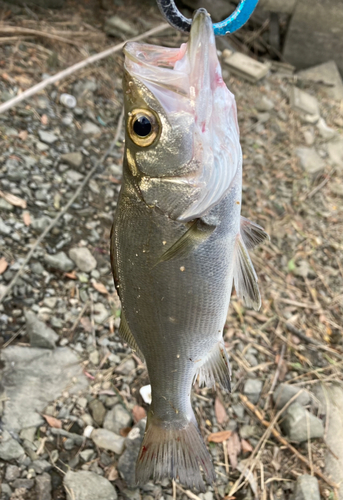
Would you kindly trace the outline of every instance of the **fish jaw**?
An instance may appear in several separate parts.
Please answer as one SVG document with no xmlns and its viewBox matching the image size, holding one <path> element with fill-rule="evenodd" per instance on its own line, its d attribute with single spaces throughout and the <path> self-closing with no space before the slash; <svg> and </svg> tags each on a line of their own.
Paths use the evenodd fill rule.
<svg viewBox="0 0 343 500">
<path fill-rule="evenodd" d="M 154 205 L 172 218 L 185 222 L 201 217 L 221 201 L 230 188 L 232 182 L 242 165 L 242 155 L 240 146 L 235 99 L 224 83 L 217 54 L 211 19 L 204 9 L 199 9 L 195 15 L 188 42 L 177 49 L 150 46 L 146 44 L 132 43 L 125 45 L 125 68 L 132 80 L 138 82 L 146 99 L 146 108 L 153 108 L 161 121 L 161 131 L 158 141 L 146 149 L 135 149 L 127 136 L 126 146 L 133 156 L 139 172 L 152 179 L 157 178 L 166 179 L 171 189 L 175 187 L 170 181 L 175 181 L 176 188 L 187 192 L 187 203 L 180 205 L 178 212 L 168 205 L 165 188 L 161 182 L 161 194 L 156 193 L 155 182 L 153 197 Z M 133 105 L 126 108 L 129 113 Z M 148 192 L 146 197 L 152 200 Z"/>
</svg>

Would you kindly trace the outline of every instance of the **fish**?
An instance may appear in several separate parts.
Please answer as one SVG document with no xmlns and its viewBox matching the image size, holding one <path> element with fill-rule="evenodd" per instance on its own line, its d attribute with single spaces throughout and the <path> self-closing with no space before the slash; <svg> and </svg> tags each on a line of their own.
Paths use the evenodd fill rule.
<svg viewBox="0 0 343 500">
<path fill-rule="evenodd" d="M 186 487 L 204 491 L 205 483 L 215 482 L 215 473 L 211 458 L 200 432 L 191 403 L 191 391 L 195 380 L 202 386 L 215 388 L 217 383 L 226 391 L 230 391 L 230 363 L 223 339 L 223 334 L 233 283 L 237 294 L 249 306 L 259 310 L 261 302 L 256 275 L 248 251 L 267 237 L 263 228 L 241 216 L 242 172 L 242 157 L 235 99 L 223 80 L 210 16 L 204 8 L 195 12 L 188 41 L 179 48 L 169 48 L 134 42 L 127 43 L 124 49 L 125 56 L 123 86 L 125 115 L 125 144 L 122 184 L 111 234 L 111 261 L 114 280 L 122 308 L 119 332 L 122 338 L 146 363 L 152 391 L 152 400 L 147 417 L 146 429 L 136 465 L 136 485 L 143 485 L 152 477 L 156 482 L 168 478 L 177 479 Z"/>
</svg>

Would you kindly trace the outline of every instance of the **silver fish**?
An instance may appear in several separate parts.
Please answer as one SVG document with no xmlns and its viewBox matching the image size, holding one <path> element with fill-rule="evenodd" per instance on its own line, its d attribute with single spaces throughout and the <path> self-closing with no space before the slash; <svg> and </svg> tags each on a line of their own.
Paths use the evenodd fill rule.
<svg viewBox="0 0 343 500">
<path fill-rule="evenodd" d="M 265 238 L 266 234 L 261 227 L 241 217 L 242 158 L 235 100 L 223 81 L 210 17 L 204 9 L 199 9 L 194 18 L 188 43 L 176 49 L 133 43 L 125 45 L 125 66 L 124 87 L 126 122 L 126 137 L 123 181 L 111 237 L 111 259 L 115 282 L 122 304 L 121 337 L 145 358 L 152 388 L 152 403 L 148 414 L 146 430 L 136 467 L 137 482 L 142 485 L 150 479 L 178 478 L 183 485 L 204 490 L 202 472 L 209 483 L 215 479 L 213 465 L 199 430 L 191 404 L 191 391 L 194 381 L 198 379 L 200 385 L 215 387 L 216 381 L 226 390 L 230 391 L 230 374 L 229 361 L 222 338 L 233 282 L 237 293 L 250 306 L 260 308 L 260 296 L 257 284 L 257 277 L 247 251 Z"/>
</svg>

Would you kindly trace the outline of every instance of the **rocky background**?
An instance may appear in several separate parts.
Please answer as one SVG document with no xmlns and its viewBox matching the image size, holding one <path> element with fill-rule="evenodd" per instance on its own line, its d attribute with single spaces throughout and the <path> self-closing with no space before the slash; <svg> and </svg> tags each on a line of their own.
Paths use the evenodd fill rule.
<svg viewBox="0 0 343 500">
<path fill-rule="evenodd" d="M 134 465 L 144 431 L 146 413 L 149 406 L 149 381 L 144 363 L 119 340 L 120 304 L 114 288 L 109 259 L 109 235 L 121 182 L 124 131 L 118 124 L 122 106 L 121 78 L 123 58 L 120 52 L 76 73 L 0 115 L 0 344 L 1 348 L 0 417 L 0 462 L 1 500 L 173 500 L 235 500 L 251 499 L 310 500 L 343 498 L 343 396 L 342 383 L 343 237 L 343 85 L 334 59 L 299 72 L 273 49 L 270 11 L 258 11 L 250 24 L 238 33 L 218 42 L 225 81 L 236 97 L 244 158 L 243 215 L 265 227 L 272 239 L 252 252 L 263 301 L 260 312 L 245 309 L 233 293 L 225 331 L 225 343 L 232 362 L 233 390 L 231 395 L 194 387 L 193 403 L 202 433 L 212 454 L 218 481 L 203 494 L 186 490 L 176 482 L 149 483 L 139 490 L 134 483 Z M 0 102 L 7 101 L 43 79 L 95 53 L 156 26 L 162 21 L 153 1 L 65 2 L 62 10 L 52 10 L 29 4 L 0 3 Z M 170 29 L 148 40 L 152 43 L 177 47 L 186 38 Z M 68 108 L 61 97 L 64 92 L 76 98 L 75 106 Z"/>
</svg>

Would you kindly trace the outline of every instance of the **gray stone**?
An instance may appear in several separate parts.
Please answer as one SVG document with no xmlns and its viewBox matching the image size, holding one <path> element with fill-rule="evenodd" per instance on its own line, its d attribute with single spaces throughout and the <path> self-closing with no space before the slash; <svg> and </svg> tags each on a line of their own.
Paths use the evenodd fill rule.
<svg viewBox="0 0 343 500">
<path fill-rule="evenodd" d="M 40 414 L 50 401 L 56 400 L 67 387 L 69 393 L 77 393 L 88 388 L 88 382 L 82 371 L 78 358 L 72 350 L 66 347 L 53 350 L 15 346 L 8 346 L 1 355 L 6 367 L 2 370 L 2 382 L 7 398 L 2 419 L 5 429 L 10 429 L 16 432 L 28 427 L 37 427 L 43 424 L 43 420 Z"/>
<path fill-rule="evenodd" d="M 35 427 L 28 427 L 26 428 L 21 430 L 20 434 L 20 438 L 23 440 L 26 440 L 32 443 L 34 442 L 36 436 L 37 428 Z"/>
<path fill-rule="evenodd" d="M 280 0 L 260 0 L 259 3 L 259 7 L 265 10 L 272 12 L 291 15 L 293 13 L 297 0 L 286 0 L 288 1 Z"/>
<path fill-rule="evenodd" d="M 13 212 L 14 210 L 14 206 L 7 202 L 4 198 L 0 198 L 0 210 L 8 211 L 9 212 Z"/>
<path fill-rule="evenodd" d="M 4 221 L 0 218 L 0 234 L 4 235 L 6 236 L 11 234 L 12 232 L 12 230 L 10 226 L 6 225 Z"/>
<path fill-rule="evenodd" d="M 262 112 L 266 112 L 272 110 L 274 107 L 274 103 L 270 99 L 265 96 L 263 96 L 255 103 L 255 107 L 257 111 Z"/>
<path fill-rule="evenodd" d="M 3 496 L 1 496 L 2 499 L 4 495 L 4 500 L 10 499 L 11 495 L 12 497 L 12 492 L 11 488 L 7 483 L 1 482 L 0 485 L 0 490 Z"/>
<path fill-rule="evenodd" d="M 246 383 L 245 381 L 243 392 L 253 404 L 256 404 L 259 400 L 263 385 L 262 381 L 258 379 L 247 379 Z"/>
<path fill-rule="evenodd" d="M 82 153 L 80 152 L 70 152 L 72 153 L 68 153 L 61 155 L 61 160 L 71 166 L 71 167 L 78 168 L 82 165 L 83 159 Z"/>
<path fill-rule="evenodd" d="M 320 118 L 317 123 L 317 127 L 320 134 L 322 138 L 326 141 L 328 141 L 338 136 L 338 132 L 334 129 L 328 126 L 323 118 Z"/>
<path fill-rule="evenodd" d="M 323 88 L 328 96 L 338 100 L 343 99 L 343 82 L 336 64 L 335 61 L 332 60 L 321 64 L 298 72 L 297 75 L 300 79 L 320 83 L 322 82 L 326 84 Z"/>
<path fill-rule="evenodd" d="M 63 482 L 67 495 L 67 500 L 117 500 L 117 494 L 115 489 L 109 481 L 103 477 L 89 471 L 78 471 L 76 472 L 68 471 L 64 478 Z"/>
<path fill-rule="evenodd" d="M 77 247 L 69 249 L 69 256 L 80 270 L 87 273 L 91 271 L 97 267 L 97 262 L 87 247 Z"/>
<path fill-rule="evenodd" d="M 36 486 L 36 496 L 37 494 L 36 500 L 51 500 L 52 496 L 51 495 L 52 487 L 51 480 L 51 476 L 47 473 L 43 473 L 43 474 L 35 478 Z"/>
<path fill-rule="evenodd" d="M 295 486 L 294 494 L 291 500 L 320 500 L 320 495 L 318 481 L 316 477 L 305 474 L 298 477 L 296 481 Z"/>
<path fill-rule="evenodd" d="M 12 485 L 15 489 L 19 488 L 21 489 L 30 490 L 33 488 L 34 484 L 34 480 L 32 479 L 23 478 L 19 478 L 15 480 Z"/>
<path fill-rule="evenodd" d="M 38 134 L 41 141 L 42 142 L 46 144 L 52 144 L 57 141 L 58 137 L 54 134 L 53 133 L 42 130 L 38 130 Z"/>
<path fill-rule="evenodd" d="M 294 273 L 297 277 L 298 276 L 305 278 L 312 272 L 311 268 L 309 264 L 306 260 L 301 260 L 295 268 Z"/>
<path fill-rule="evenodd" d="M 114 36 L 119 36 L 122 34 L 132 36 L 136 36 L 138 33 L 137 29 L 129 23 L 118 16 L 111 16 L 110 18 L 106 19 L 104 29 L 106 34 Z"/>
<path fill-rule="evenodd" d="M 224 62 L 229 68 L 232 73 L 249 81 L 254 83 L 266 76 L 269 70 L 269 65 L 260 62 L 244 54 L 238 52 L 234 52 L 229 56 L 224 58 Z"/>
<path fill-rule="evenodd" d="M 305 142 L 307 146 L 311 146 L 314 144 L 315 140 L 315 136 L 313 132 L 313 130 L 305 130 L 303 134 L 304 134 L 304 136 Z"/>
<path fill-rule="evenodd" d="M 30 265 L 31 270 L 34 274 L 41 275 L 42 275 L 44 271 L 44 267 L 38 262 L 35 262 Z"/>
<path fill-rule="evenodd" d="M 94 457 L 95 453 L 93 449 L 86 449 L 80 452 L 80 456 L 84 462 L 86 462 L 90 461 Z"/>
<path fill-rule="evenodd" d="M 98 324 L 102 324 L 106 321 L 110 314 L 109 312 L 103 304 L 99 302 L 100 303 L 95 303 L 93 307 L 94 321 Z"/>
<path fill-rule="evenodd" d="M 124 448 L 125 438 L 105 429 L 94 429 L 91 435 L 91 438 L 93 441 L 99 448 L 112 451 L 119 455 L 123 452 Z"/>
<path fill-rule="evenodd" d="M 135 467 L 132 465 L 136 463 L 140 449 L 144 434 L 146 425 L 146 419 L 142 419 L 135 425 L 126 438 L 125 443 L 125 450 L 119 459 L 118 463 L 117 468 L 121 476 L 125 481 L 129 489 L 130 488 L 136 488 L 135 471 Z"/>
<path fill-rule="evenodd" d="M 343 141 L 342 139 L 334 142 L 330 142 L 327 147 L 330 160 L 332 164 L 340 168 L 338 169 L 343 170 Z"/>
<path fill-rule="evenodd" d="M 20 470 L 18 466 L 12 465 L 8 465 L 6 469 L 5 479 L 10 482 L 20 477 Z"/>
<path fill-rule="evenodd" d="M 0 442 L 0 459 L 9 461 L 10 460 L 17 459 L 24 455 L 25 452 L 21 445 L 14 439 L 11 436 L 6 430 L 2 434 Z"/>
<path fill-rule="evenodd" d="M 321 438 L 324 434 L 324 429 L 322 421 L 309 412 L 299 403 L 294 403 L 288 408 L 281 425 L 285 433 L 290 440 L 298 442 L 308 441 L 308 439 Z"/>
<path fill-rule="evenodd" d="M 297 156 L 299 157 L 302 168 L 309 174 L 314 176 L 318 174 L 325 169 L 325 163 L 323 159 L 322 159 L 314 148 L 309 148 L 303 147 L 297 149 L 296 152 Z"/>
<path fill-rule="evenodd" d="M 301 387 L 284 383 L 281 383 L 273 394 L 273 398 L 275 406 L 278 410 L 282 409 L 293 396 L 301 391 Z M 298 396 L 295 400 L 298 403 L 306 407 L 311 401 L 311 397 L 307 390 L 303 390 Z"/>
<path fill-rule="evenodd" d="M 42 233 L 49 225 L 50 224 L 52 219 L 51 218 L 47 216 L 44 216 L 37 219 L 34 219 L 31 224 L 31 228 L 38 233 Z"/>
<path fill-rule="evenodd" d="M 301 111 L 307 114 L 318 116 L 320 115 L 318 100 L 313 96 L 295 86 L 291 87 L 290 100 L 290 104 L 292 108 L 296 110 Z"/>
<path fill-rule="evenodd" d="M 80 173 L 74 170 L 68 170 L 66 173 L 66 179 L 67 183 L 71 185 L 74 183 L 79 183 L 83 180 L 84 176 Z"/>
<path fill-rule="evenodd" d="M 89 404 L 89 408 L 91 412 L 93 419 L 97 425 L 101 426 L 103 423 L 105 417 L 106 411 L 106 409 L 102 402 L 98 399 L 93 399 Z"/>
<path fill-rule="evenodd" d="M 30 339 L 30 345 L 33 347 L 38 347 L 50 349 L 54 349 L 59 338 L 59 336 L 50 328 L 46 324 L 39 320 L 37 316 L 31 311 L 25 311 L 26 331 Z"/>
<path fill-rule="evenodd" d="M 41 474 L 50 470 L 52 466 L 47 460 L 39 459 L 34 461 L 33 461 L 31 465 L 30 466 L 37 474 Z"/>
<path fill-rule="evenodd" d="M 70 271 L 74 268 L 74 264 L 67 256 L 64 252 L 60 252 L 58 253 L 53 255 L 45 254 L 44 257 L 44 262 L 50 267 L 54 269 L 57 269 L 64 272 L 68 272 Z"/>
<path fill-rule="evenodd" d="M 106 429 L 118 434 L 120 433 L 120 430 L 126 427 L 129 427 L 132 421 L 132 418 L 129 412 L 120 404 L 114 406 L 111 410 L 107 412 L 104 422 L 103 427 Z"/>
<path fill-rule="evenodd" d="M 89 121 L 86 121 L 82 127 L 82 132 L 87 135 L 94 135 L 99 134 L 101 133 L 101 129 L 95 124 Z"/>
</svg>

